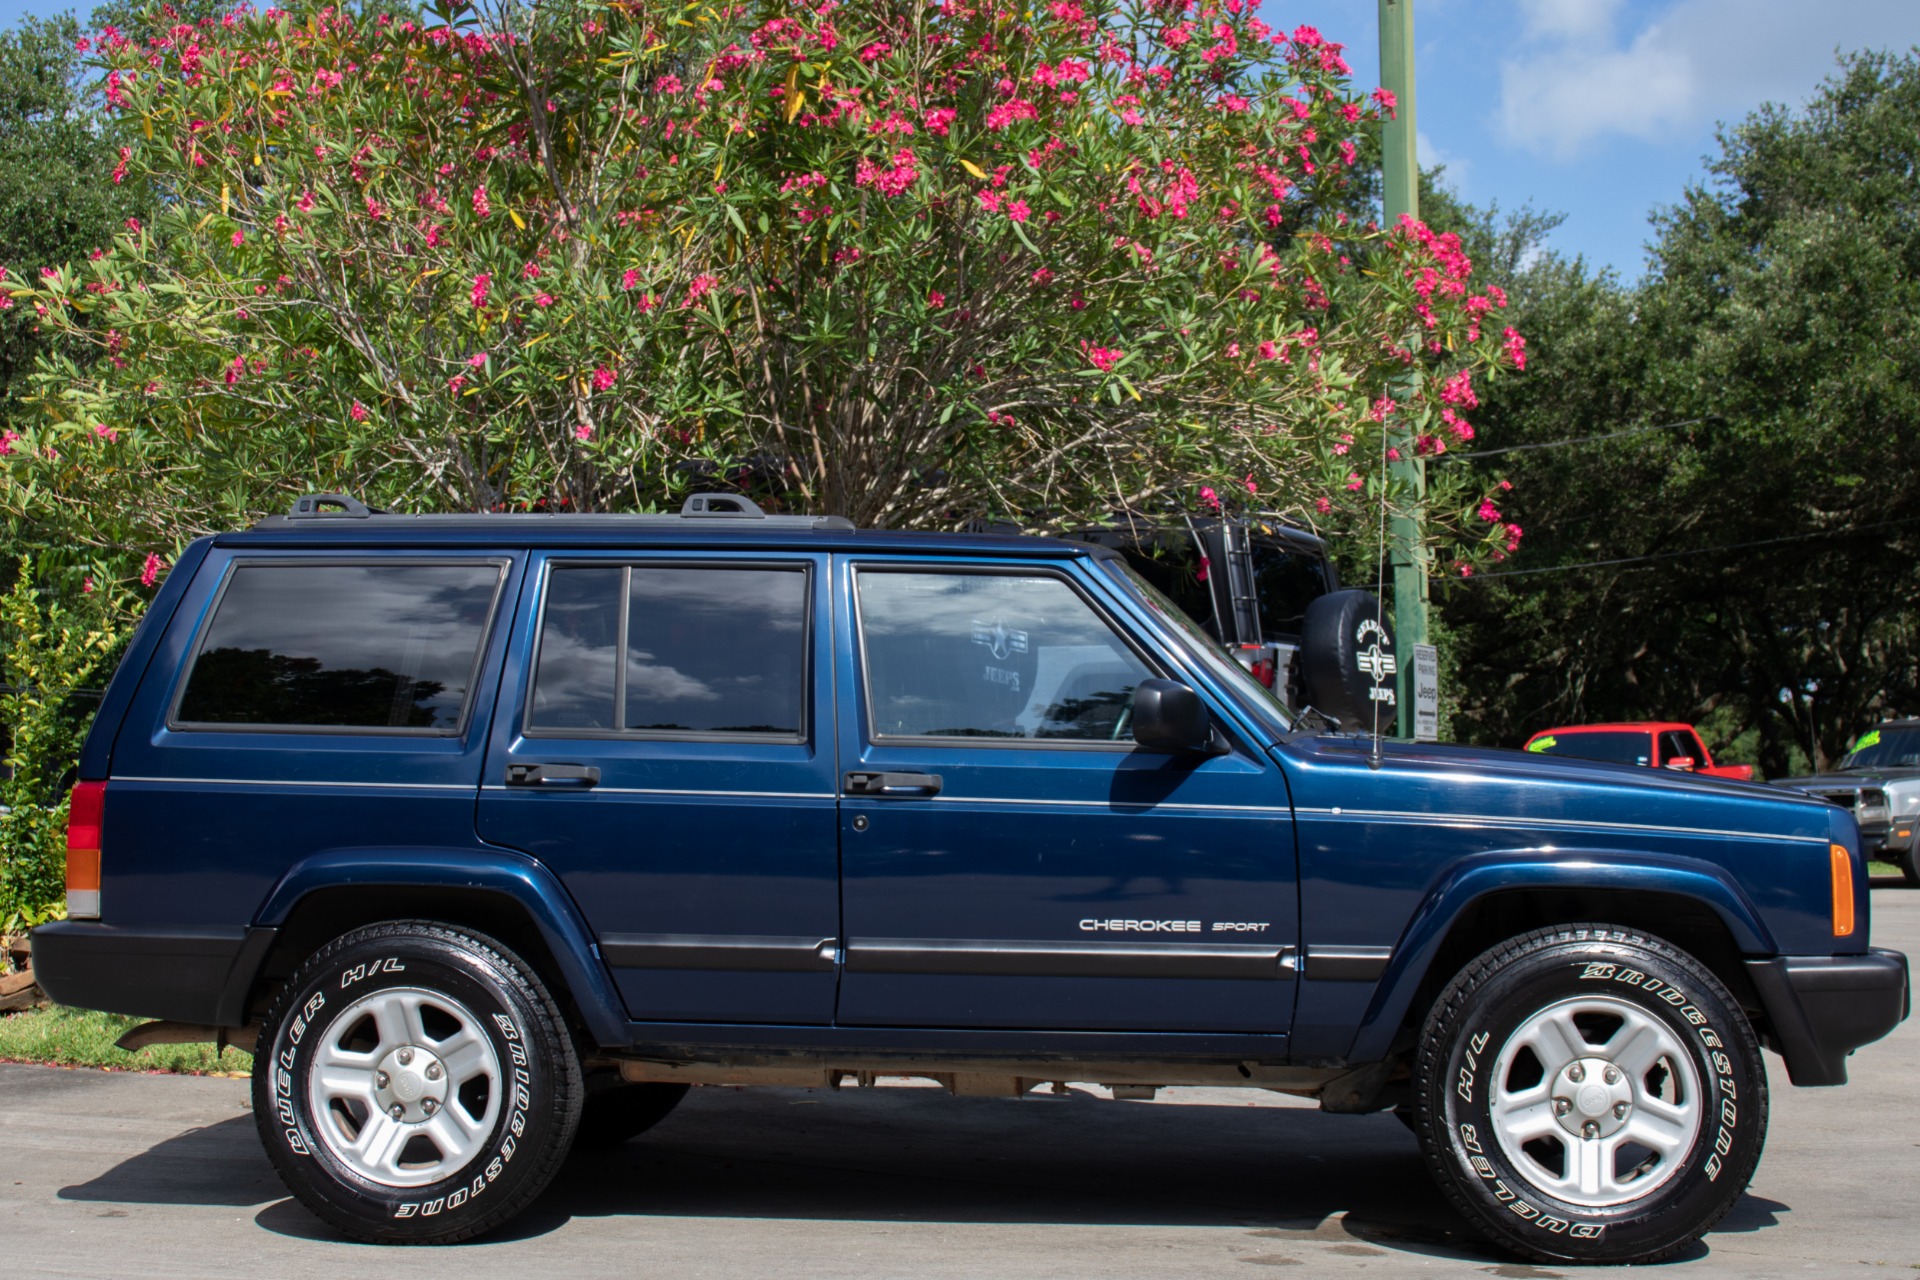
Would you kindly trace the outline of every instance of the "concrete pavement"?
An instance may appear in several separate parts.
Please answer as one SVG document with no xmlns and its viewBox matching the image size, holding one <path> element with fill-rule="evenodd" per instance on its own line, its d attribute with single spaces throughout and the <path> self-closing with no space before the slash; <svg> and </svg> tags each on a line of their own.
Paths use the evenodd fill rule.
<svg viewBox="0 0 1920 1280">
<path fill-rule="evenodd" d="M 1090 1087 L 1064 1098 L 954 1099 L 929 1086 L 839 1091 L 699 1089 L 658 1129 L 611 1155 L 575 1158 L 546 1196 L 501 1235 L 441 1250 L 381 1249 L 344 1242 L 288 1198 L 258 1146 L 243 1082 L 0 1066 L 0 1264 L 8 1275 L 198 1277 L 226 1272 L 334 1280 L 628 1275 L 642 1277 L 1172 1277 L 1264 1274 L 1258 1268 L 1302 1266 L 1298 1274 L 1555 1276 L 1488 1249 L 1450 1212 L 1424 1171 L 1413 1138 L 1392 1116 L 1332 1117 L 1301 1101 L 1237 1090 L 1169 1089 L 1155 1102 L 1116 1102 Z M 1920 1267 L 1920 1111 L 1913 1088 L 1919 1018 L 1852 1058 L 1852 1084 L 1839 1090 L 1793 1090 L 1772 1056 L 1773 1116 L 1767 1151 L 1751 1190 L 1707 1242 L 1669 1267 L 1673 1275 L 1762 1277 L 1914 1274 Z M 1874 941 L 1920 953 L 1920 893 L 1886 885 L 1874 890 Z"/>
</svg>

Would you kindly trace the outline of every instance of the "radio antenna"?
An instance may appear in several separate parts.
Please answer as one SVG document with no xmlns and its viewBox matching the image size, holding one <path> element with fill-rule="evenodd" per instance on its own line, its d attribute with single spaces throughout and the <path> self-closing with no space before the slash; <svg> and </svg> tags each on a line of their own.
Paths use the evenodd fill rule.
<svg viewBox="0 0 1920 1280">
<path fill-rule="evenodd" d="M 1388 502 L 1387 495 L 1388 459 L 1388 443 L 1389 433 L 1383 420 L 1381 427 L 1379 523 L 1376 594 L 1376 605 L 1384 615 L 1384 586 L 1387 558 Z M 1380 720 L 1382 700 L 1377 696 L 1372 699 L 1372 739 L 1368 762 L 1370 769 L 1377 770 L 1382 766 L 1382 740 Z"/>
</svg>

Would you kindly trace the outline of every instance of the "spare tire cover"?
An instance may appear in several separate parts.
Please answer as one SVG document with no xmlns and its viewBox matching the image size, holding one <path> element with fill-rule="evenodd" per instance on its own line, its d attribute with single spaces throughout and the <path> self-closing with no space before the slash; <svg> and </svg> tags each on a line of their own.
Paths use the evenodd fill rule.
<svg viewBox="0 0 1920 1280">
<path fill-rule="evenodd" d="M 1396 676 L 1398 668 L 1394 639 L 1377 598 L 1365 590 L 1351 589 L 1329 593 L 1311 602 L 1306 611 L 1299 657 L 1301 679 L 1307 704 L 1339 721 L 1347 731 L 1372 732 L 1377 706 L 1380 730 L 1391 733 L 1397 722 Z"/>
</svg>

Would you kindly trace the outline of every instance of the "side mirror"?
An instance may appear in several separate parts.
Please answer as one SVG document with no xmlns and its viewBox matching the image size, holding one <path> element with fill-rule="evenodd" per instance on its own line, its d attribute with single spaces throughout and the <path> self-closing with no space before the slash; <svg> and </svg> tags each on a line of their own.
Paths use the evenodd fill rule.
<svg viewBox="0 0 1920 1280">
<path fill-rule="evenodd" d="M 1696 761 L 1693 757 L 1685 756 L 1675 756 L 1670 758 L 1664 763 L 1664 768 L 1677 771 L 1693 771 L 1696 767 Z"/>
<path fill-rule="evenodd" d="M 1136 743 L 1146 749 L 1170 753 L 1211 753 L 1215 747 L 1211 716 L 1195 691 L 1180 682 L 1158 678 L 1147 678 L 1136 685 L 1131 702 L 1132 733 Z"/>
</svg>

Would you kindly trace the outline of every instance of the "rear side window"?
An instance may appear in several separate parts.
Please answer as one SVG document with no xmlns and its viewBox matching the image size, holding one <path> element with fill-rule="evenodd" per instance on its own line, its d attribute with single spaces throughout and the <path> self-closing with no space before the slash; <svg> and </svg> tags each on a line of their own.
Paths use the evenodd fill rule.
<svg viewBox="0 0 1920 1280">
<path fill-rule="evenodd" d="M 227 726 L 451 732 L 461 725 L 505 566 L 496 560 L 453 563 L 240 563 L 234 568 L 207 627 L 173 719 L 182 726 Z"/>
<path fill-rule="evenodd" d="M 807 572 L 803 566 L 573 566 L 554 566 L 549 575 L 528 728 L 544 734 L 746 735 L 790 739 L 804 736 L 807 653 Z"/>
</svg>

